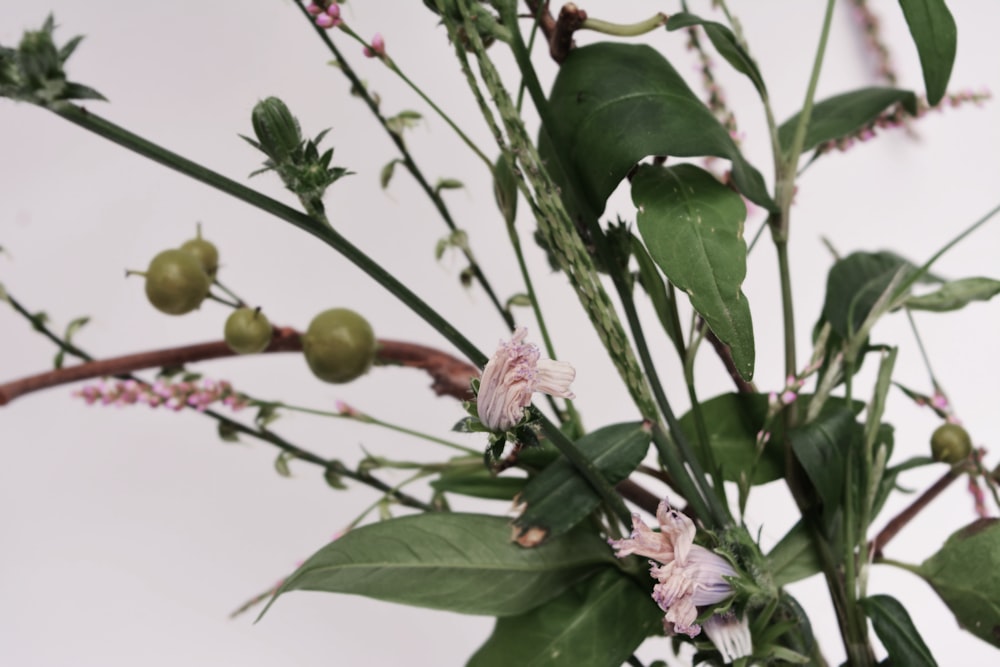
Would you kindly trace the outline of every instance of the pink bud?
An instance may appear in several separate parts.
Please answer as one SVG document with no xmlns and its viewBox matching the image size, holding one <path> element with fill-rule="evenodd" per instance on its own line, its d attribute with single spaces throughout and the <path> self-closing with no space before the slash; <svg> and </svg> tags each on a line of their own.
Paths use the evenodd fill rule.
<svg viewBox="0 0 1000 667">
<path fill-rule="evenodd" d="M 363 49 L 364 56 L 371 58 L 380 57 L 385 57 L 386 53 L 384 40 L 380 33 L 376 33 L 373 37 L 370 46 Z"/>
<path fill-rule="evenodd" d="M 316 16 L 322 13 L 324 9 L 317 4 L 313 3 L 307 6 L 306 11 L 311 15 Z"/>
<path fill-rule="evenodd" d="M 334 19 L 340 19 L 340 11 L 338 3 L 332 3 L 326 10 L 327 15 Z"/>
<path fill-rule="evenodd" d="M 316 19 L 316 24 L 320 27 L 325 29 L 329 29 L 337 25 L 337 20 L 329 15 L 327 14 L 320 14 Z"/>
</svg>

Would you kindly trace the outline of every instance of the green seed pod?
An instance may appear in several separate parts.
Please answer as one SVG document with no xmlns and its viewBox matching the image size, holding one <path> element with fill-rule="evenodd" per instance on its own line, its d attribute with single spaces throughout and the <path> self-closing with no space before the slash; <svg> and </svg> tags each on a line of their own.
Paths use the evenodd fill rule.
<svg viewBox="0 0 1000 667">
<path fill-rule="evenodd" d="M 199 262 L 192 254 L 179 249 L 170 249 L 160 253 L 153 258 L 146 272 L 145 292 L 150 303 L 161 312 L 173 315 L 181 315 L 197 309 L 209 292 L 211 281 Z"/>
<path fill-rule="evenodd" d="M 302 142 L 301 130 L 298 122 L 284 103 L 276 97 L 270 97 L 257 103 L 252 112 L 252 124 L 259 143 L 263 151 L 276 163 L 287 162 L 298 149 Z"/>
<path fill-rule="evenodd" d="M 230 349 L 239 354 L 254 354 L 259 353 L 266 349 L 272 340 L 272 327 L 266 316 L 257 309 L 252 309 L 244 307 L 236 310 L 228 317 L 225 324 L 224 333 L 225 340 Z"/>
<path fill-rule="evenodd" d="M 321 313 L 314 318 L 302 338 L 304 356 L 313 374 L 323 381 L 333 383 L 346 383 L 363 375 L 370 367 L 375 357 L 376 341 L 371 327 L 365 319 L 351 309 L 335 308 Z"/>
<path fill-rule="evenodd" d="M 219 254 L 216 246 L 212 243 L 203 239 L 199 235 L 197 238 L 191 239 L 185 242 L 181 245 L 180 249 L 193 255 L 199 262 L 203 269 L 210 278 L 214 278 L 217 272 L 219 264 Z"/>
<path fill-rule="evenodd" d="M 969 457 L 972 449 L 971 439 L 967 431 L 959 425 L 946 423 L 938 427 L 931 436 L 931 449 L 934 460 L 951 464 L 959 463 Z"/>
</svg>

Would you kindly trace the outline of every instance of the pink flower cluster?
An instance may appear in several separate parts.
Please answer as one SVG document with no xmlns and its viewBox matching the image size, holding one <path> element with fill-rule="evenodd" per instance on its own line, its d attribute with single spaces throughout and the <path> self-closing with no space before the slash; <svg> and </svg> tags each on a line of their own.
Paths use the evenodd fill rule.
<svg viewBox="0 0 1000 667">
<path fill-rule="evenodd" d="M 316 25 L 327 30 L 338 26 L 343 23 L 340 10 L 338 3 L 334 2 L 324 8 L 321 4 L 313 3 L 307 6 L 306 11 L 315 18 Z"/>
<path fill-rule="evenodd" d="M 986 101 L 992 98 L 992 94 L 985 90 L 979 91 L 966 90 L 946 95 L 939 104 L 933 107 L 929 106 L 925 98 L 917 98 L 917 112 L 915 116 L 910 116 L 901 104 L 896 105 L 880 115 L 873 121 L 852 134 L 821 144 L 816 149 L 819 154 L 834 150 L 846 151 L 857 143 L 867 141 L 877 136 L 876 130 L 883 130 L 904 127 L 910 119 L 923 117 L 931 110 L 941 110 L 946 107 L 956 108 L 970 103 L 980 106 Z"/>
<path fill-rule="evenodd" d="M 114 404 L 119 406 L 139 404 L 145 404 L 151 407 L 163 406 L 176 411 L 189 407 L 204 412 L 212 403 L 220 402 L 237 412 L 248 404 L 245 398 L 234 391 L 229 382 L 206 380 L 172 383 L 165 380 L 159 380 L 152 384 L 131 380 L 109 382 L 105 381 L 84 387 L 73 394 L 82 398 L 89 405 L 99 403 L 106 405 Z"/>
</svg>

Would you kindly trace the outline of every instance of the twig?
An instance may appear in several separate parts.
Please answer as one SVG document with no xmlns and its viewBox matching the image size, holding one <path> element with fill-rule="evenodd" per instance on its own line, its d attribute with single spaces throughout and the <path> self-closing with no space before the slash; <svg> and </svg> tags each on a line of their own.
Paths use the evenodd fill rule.
<svg viewBox="0 0 1000 667">
<path fill-rule="evenodd" d="M 878 534 L 869 547 L 869 553 L 875 558 L 882 557 L 882 551 L 889 542 L 918 514 L 953 482 L 960 476 L 961 470 L 951 469 L 888 523 Z"/>
<path fill-rule="evenodd" d="M 0 407 L 20 396 L 43 389 L 93 378 L 124 375 L 135 371 L 152 368 L 173 367 L 210 359 L 236 356 L 223 340 L 206 343 L 149 351 L 60 368 L 12 381 L 0 386 Z M 449 395 L 462 400 L 471 398 L 470 380 L 480 374 L 477 368 L 436 349 L 407 342 L 379 339 L 375 361 L 380 364 L 405 366 L 424 370 L 433 378 L 432 389 L 439 395 Z M 274 339 L 264 353 L 302 351 L 300 333 L 290 328 L 276 328 Z"/>
</svg>

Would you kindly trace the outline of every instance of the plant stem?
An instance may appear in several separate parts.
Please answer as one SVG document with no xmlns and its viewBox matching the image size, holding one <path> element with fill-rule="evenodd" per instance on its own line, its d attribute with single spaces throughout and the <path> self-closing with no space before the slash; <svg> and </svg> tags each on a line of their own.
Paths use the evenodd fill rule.
<svg viewBox="0 0 1000 667">
<path fill-rule="evenodd" d="M 882 558 L 882 552 L 886 546 L 903 528 L 961 475 L 961 471 L 953 468 L 946 473 L 896 516 L 881 530 L 869 546 L 869 552 L 876 558 Z"/>
<path fill-rule="evenodd" d="M 394 491 L 391 487 L 370 475 L 350 471 L 337 461 L 329 461 L 309 451 L 296 446 L 272 432 L 264 429 L 256 429 L 211 410 L 198 411 L 188 405 L 188 408 L 227 426 L 234 431 L 242 433 L 273 445 L 297 458 L 327 469 L 335 465 L 337 473 L 391 495 L 401 504 L 425 511 L 437 511 L 434 507 L 402 492 Z M 65 352 L 87 362 L 100 363 L 95 361 L 93 357 L 83 350 L 70 344 L 50 330 L 45 324 L 40 322 L 8 292 L 7 299 L 17 312 L 26 318 L 34 328 Z M 142 380 L 130 374 L 125 374 L 121 376 L 147 384 Z"/>
<path fill-rule="evenodd" d="M 471 361 L 478 366 L 484 365 L 488 358 L 451 324 L 401 282 L 335 230 L 292 208 L 138 136 L 80 107 L 71 104 L 61 103 L 47 108 L 67 120 L 143 156 L 215 188 L 277 217 L 313 235 L 331 247 L 385 288 L 445 337 Z"/>
<path fill-rule="evenodd" d="M 324 29 L 315 25 L 313 17 L 309 15 L 301 0 L 295 0 L 295 4 L 339 64 L 340 71 L 349 81 L 353 90 L 365 103 L 369 110 L 382 127 L 401 155 L 401 162 L 433 204 L 448 228 L 453 231 L 457 231 L 458 227 L 439 192 L 430 184 L 417 164 L 401 136 L 391 129 L 376 102 L 368 92 L 364 84 Z M 503 306 L 478 264 L 468 249 L 462 248 L 474 276 L 510 330 L 515 326 L 512 316 Z"/>
<path fill-rule="evenodd" d="M 275 407 L 294 412 L 338 419 L 345 419 L 378 426 L 399 433 L 405 434 L 472 455 L 481 456 L 480 451 L 425 433 L 378 419 L 367 414 L 350 412 L 338 412 L 323 410 L 288 404 L 283 402 L 264 402 Z"/>
<path fill-rule="evenodd" d="M 663 13 L 658 13 L 645 20 L 631 24 L 618 24 L 587 17 L 580 28 L 619 37 L 632 37 L 646 34 L 664 25 L 667 21 L 667 15 Z"/>
<path fill-rule="evenodd" d="M 94 360 L 71 345 L 63 345 L 59 338 L 46 335 L 67 352 L 86 361 L 84 363 L 48 371 L 0 385 L 0 407 L 19 397 L 38 390 L 94 378 L 112 376 L 126 378 L 130 372 L 152 368 L 175 367 L 204 360 L 237 356 L 224 341 L 218 341 L 149 351 L 100 360 Z M 382 365 L 397 365 L 423 369 L 434 378 L 433 386 L 438 395 L 446 394 L 462 400 L 470 398 L 470 381 L 478 375 L 478 369 L 438 350 L 405 342 L 379 339 L 375 358 Z M 302 350 L 299 332 L 289 329 L 279 329 L 264 353 L 297 352 Z M 26 317 L 32 317 L 13 299 L 11 304 Z"/>
</svg>

